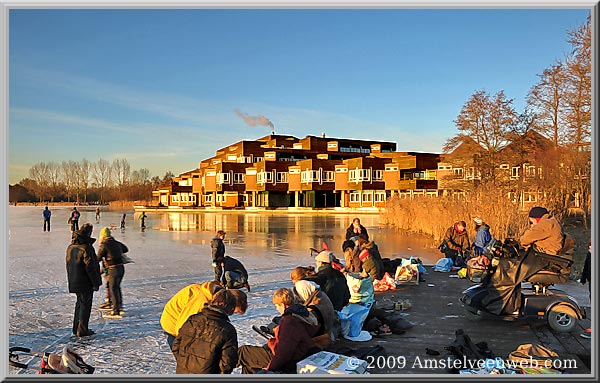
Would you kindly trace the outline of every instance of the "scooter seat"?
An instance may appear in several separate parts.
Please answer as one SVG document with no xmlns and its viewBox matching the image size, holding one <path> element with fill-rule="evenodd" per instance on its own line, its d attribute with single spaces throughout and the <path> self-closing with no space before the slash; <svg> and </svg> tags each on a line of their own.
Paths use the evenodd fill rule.
<svg viewBox="0 0 600 383">
<path fill-rule="evenodd" d="M 558 273 L 547 270 L 542 270 L 527 279 L 527 282 L 531 282 L 533 286 L 538 285 L 543 288 L 555 284 L 562 284 L 568 282 L 568 274 Z"/>
</svg>

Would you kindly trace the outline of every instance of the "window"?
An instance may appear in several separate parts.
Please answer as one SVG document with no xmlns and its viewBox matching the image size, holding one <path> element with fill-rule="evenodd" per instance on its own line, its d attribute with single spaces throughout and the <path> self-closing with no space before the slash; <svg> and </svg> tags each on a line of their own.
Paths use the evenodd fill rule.
<svg viewBox="0 0 600 383">
<path fill-rule="evenodd" d="M 362 198 L 363 202 L 367 202 L 372 203 L 373 199 L 373 194 L 370 192 L 365 192 L 362 196 Z"/>
<path fill-rule="evenodd" d="M 241 173 L 234 173 L 233 178 L 234 184 L 244 184 L 245 182 L 245 174 Z"/>
<path fill-rule="evenodd" d="M 257 173 L 256 169 L 246 169 L 246 175 L 256 175 Z"/>
<path fill-rule="evenodd" d="M 363 181 L 370 181 L 371 179 L 371 173 L 370 169 L 357 169 L 353 170 L 350 170 L 349 175 L 349 181 L 351 182 L 355 182 L 357 183 Z"/>
<path fill-rule="evenodd" d="M 300 169 L 289 169 L 289 174 L 300 174 L 301 170 L 300 172 Z"/>
<path fill-rule="evenodd" d="M 268 183 L 272 183 L 272 173 L 270 172 L 266 172 L 262 171 L 257 174 L 257 183 L 261 184 Z"/>
<path fill-rule="evenodd" d="M 182 194 L 181 197 L 181 202 L 186 202 L 188 201 L 188 197 L 187 194 Z"/>
<path fill-rule="evenodd" d="M 265 153 L 264 158 L 267 159 L 275 159 L 276 157 L 276 153 Z"/>
<path fill-rule="evenodd" d="M 293 149 L 302 149 L 303 147 L 302 143 L 294 143 L 293 145 Z"/>
<path fill-rule="evenodd" d="M 213 194 L 206 194 L 208 195 L 204 195 L 204 199 L 205 203 L 212 203 L 213 200 L 212 195 Z"/>
<path fill-rule="evenodd" d="M 335 182 L 335 172 L 333 171 L 324 171 L 323 174 L 323 182 Z"/>
<path fill-rule="evenodd" d="M 346 168 L 336 168 L 336 170 L 334 171 L 341 173 L 347 173 L 348 171 L 348 169 Z"/>
<path fill-rule="evenodd" d="M 450 165 L 438 165 L 438 170 L 452 170 L 452 166 Z"/>
<path fill-rule="evenodd" d="M 235 155 L 228 155 L 227 157 L 227 161 L 237 161 L 237 156 Z"/>
<path fill-rule="evenodd" d="M 221 160 L 219 159 L 215 159 L 211 162 L 214 164 L 217 164 L 221 162 Z"/>
<path fill-rule="evenodd" d="M 512 167 L 511 172 L 511 178 L 519 178 L 519 173 L 520 167 Z"/>
<path fill-rule="evenodd" d="M 211 172 L 207 172 L 206 175 L 208 177 L 215 177 L 216 175 L 216 171 L 209 171 Z"/>
<path fill-rule="evenodd" d="M 500 169 L 508 170 L 510 168 L 509 164 L 502 164 L 500 165 L 499 166 Z"/>
<path fill-rule="evenodd" d="M 543 179 L 542 167 L 538 167 L 537 172 L 538 170 L 538 175 L 540 179 Z"/>
<path fill-rule="evenodd" d="M 525 176 L 528 177 L 534 177 L 536 173 L 536 171 L 535 166 L 527 166 L 525 169 Z"/>
<path fill-rule="evenodd" d="M 279 183 L 287 183 L 288 181 L 288 173 L 286 172 L 277 172 L 276 170 L 276 182 Z"/>
<path fill-rule="evenodd" d="M 230 148 L 229 146 L 229 151 L 233 151 L 237 150 L 237 146 L 231 146 Z"/>
<path fill-rule="evenodd" d="M 359 192 L 358 191 L 354 191 L 350 193 L 350 202 L 360 202 L 360 198 L 361 196 Z"/>
<path fill-rule="evenodd" d="M 328 149 L 337 149 L 338 146 L 337 142 L 332 142 L 328 143 Z"/>
<path fill-rule="evenodd" d="M 382 181 L 383 179 L 383 171 L 381 170 L 374 170 L 373 173 L 373 181 Z"/>
<path fill-rule="evenodd" d="M 228 173 L 218 173 L 217 175 L 217 179 L 216 183 L 219 184 L 226 184 L 230 182 L 230 174 Z"/>
<path fill-rule="evenodd" d="M 191 194 L 190 196 L 189 194 L 189 200 L 190 202 L 195 203 L 196 201 L 196 196 L 195 194 Z"/>
<path fill-rule="evenodd" d="M 463 168 L 453 168 L 453 174 L 455 178 L 463 178 Z"/>
<path fill-rule="evenodd" d="M 177 195 L 172 195 L 171 197 L 171 201 L 174 202 L 179 202 L 179 196 Z"/>
<path fill-rule="evenodd" d="M 538 201 L 537 194 L 539 193 L 531 192 L 526 192 L 524 193 L 523 194 L 523 201 L 526 202 L 536 202 Z"/>
<path fill-rule="evenodd" d="M 253 162 L 261 162 L 263 161 L 263 157 L 254 157 Z"/>
<path fill-rule="evenodd" d="M 375 196 L 375 202 L 385 202 L 386 200 L 386 195 L 385 191 L 376 191 Z"/>
<path fill-rule="evenodd" d="M 398 170 L 398 166 L 390 166 L 385 168 L 385 171 L 392 172 L 397 172 Z"/>
<path fill-rule="evenodd" d="M 320 181 L 320 172 L 318 171 L 310 170 L 306 170 L 302 172 L 301 177 L 301 182 L 303 183 L 318 182 Z"/>
</svg>

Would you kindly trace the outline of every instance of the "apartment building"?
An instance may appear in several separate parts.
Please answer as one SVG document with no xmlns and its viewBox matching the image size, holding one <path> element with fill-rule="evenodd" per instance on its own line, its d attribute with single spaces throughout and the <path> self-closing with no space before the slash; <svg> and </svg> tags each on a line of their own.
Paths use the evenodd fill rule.
<svg viewBox="0 0 600 383">
<path fill-rule="evenodd" d="M 410 195 L 436 192 L 437 188 L 436 171 L 439 155 L 430 153 L 396 152 L 396 143 L 390 142 L 308 136 L 300 139 L 292 136 L 272 134 L 253 141 L 244 140 L 217 150 L 215 156 L 201 161 L 198 168 L 181 174 L 174 178 L 170 186 L 152 192 L 155 205 L 173 207 L 237 208 L 252 207 L 274 208 L 289 207 L 322 208 L 344 207 L 349 208 L 384 208 L 387 197 L 395 193 Z"/>
</svg>

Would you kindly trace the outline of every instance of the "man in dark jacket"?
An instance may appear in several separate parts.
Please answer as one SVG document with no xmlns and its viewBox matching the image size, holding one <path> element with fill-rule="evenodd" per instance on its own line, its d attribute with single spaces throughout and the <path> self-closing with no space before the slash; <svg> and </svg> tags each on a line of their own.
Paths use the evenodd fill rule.
<svg viewBox="0 0 600 383">
<path fill-rule="evenodd" d="M 246 345 L 239 348 L 237 367 L 242 367 L 242 374 L 255 373 L 261 370 L 275 372 L 294 373 L 296 369 L 296 363 L 318 350 L 314 338 L 320 327 L 314 314 L 309 312 L 305 306 L 296 303 L 293 293 L 289 288 L 280 288 L 274 293 L 273 300 L 277 310 L 282 316 L 278 326 L 274 328 L 275 336 L 269 340 L 265 346 L 256 346 Z"/>
<path fill-rule="evenodd" d="M 222 281 L 222 285 L 230 289 L 235 289 L 245 287 L 250 293 L 250 287 L 248 281 L 248 273 L 242 263 L 236 259 L 229 256 L 224 256 L 220 263 L 223 272 Z"/>
<path fill-rule="evenodd" d="M 50 231 L 50 226 L 51 212 L 48 207 L 47 205 L 43 211 L 44 225 L 44 232 L 46 232 L 46 229 L 49 233 Z"/>
<path fill-rule="evenodd" d="M 454 264 L 458 266 L 463 266 L 460 264 L 457 265 L 457 260 L 459 253 L 463 253 L 468 252 L 471 246 L 466 229 L 466 223 L 463 221 L 457 221 L 445 231 L 444 239 L 447 244 L 447 248 L 445 252 L 445 258 L 451 258 Z M 465 260 L 461 258 L 463 264 Z"/>
<path fill-rule="evenodd" d="M 350 240 L 352 237 L 356 237 L 362 234 L 366 235 L 367 240 L 368 242 L 368 233 L 366 228 L 362 225 L 361 226 L 360 219 L 358 218 L 354 218 L 352 224 L 347 228 L 346 235 L 346 240 Z"/>
<path fill-rule="evenodd" d="M 72 209 L 68 222 L 70 225 L 71 223 L 71 230 L 73 233 L 78 230 L 79 230 L 79 226 L 78 221 L 79 223 L 80 214 L 76 207 L 73 207 L 73 211 Z"/>
<path fill-rule="evenodd" d="M 176 374 L 230 374 L 236 366 L 238 356 L 237 333 L 235 327 L 230 323 L 229 318 L 235 311 L 237 300 L 232 292 L 225 290 L 219 290 L 213 297 L 212 302 L 204 306 L 200 313 L 190 316 L 181 328 L 178 335 L 174 341 L 172 350 L 177 362 Z"/>
<path fill-rule="evenodd" d="M 345 275 L 331 266 L 333 253 L 329 251 L 322 251 L 315 259 L 317 268 L 317 272 L 313 278 L 319 285 L 321 290 L 328 296 L 332 303 L 335 310 L 339 311 L 348 304 L 350 297 L 350 293 Z"/>
<path fill-rule="evenodd" d="M 121 318 L 122 306 L 122 294 L 120 285 L 124 275 L 123 253 L 129 252 L 127 246 L 113 238 L 109 227 L 104 227 L 100 232 L 100 244 L 98 254 L 99 259 L 103 262 L 103 266 L 107 269 L 109 291 L 110 297 L 109 301 L 112 312 L 104 317 L 113 318 Z"/>
<path fill-rule="evenodd" d="M 91 237 L 93 225 L 85 223 L 80 230 L 75 231 L 72 238 L 72 242 L 66 250 L 66 265 L 69 293 L 76 293 L 77 299 L 74 314 L 72 332 L 79 337 L 87 336 L 95 334 L 88 327 L 89 320 L 92 306 L 93 292 L 98 290 L 102 283 L 99 265 L 99 261 L 92 245 L 96 239 Z"/>
<path fill-rule="evenodd" d="M 220 282 L 223 275 L 223 271 L 221 263 L 225 255 L 225 246 L 223 240 L 226 234 L 223 230 L 219 230 L 211 241 L 212 259 L 212 265 L 214 269 L 215 276 L 215 280 Z"/>
</svg>

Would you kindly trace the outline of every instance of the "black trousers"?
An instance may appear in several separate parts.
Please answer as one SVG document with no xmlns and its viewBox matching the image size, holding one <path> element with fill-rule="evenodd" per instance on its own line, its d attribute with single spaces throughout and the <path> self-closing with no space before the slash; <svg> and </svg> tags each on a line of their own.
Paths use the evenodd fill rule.
<svg viewBox="0 0 600 383">
<path fill-rule="evenodd" d="M 108 270 L 108 280 L 110 295 L 110 300 L 112 307 L 112 311 L 116 313 L 120 312 L 122 308 L 122 294 L 120 285 L 124 275 L 124 265 L 119 265 L 114 267 L 110 267 Z"/>
<path fill-rule="evenodd" d="M 262 346 L 243 345 L 238 350 L 238 360 L 237 367 L 242 367 L 242 374 L 254 374 L 258 371 L 266 367 L 274 356 L 269 348 L 266 344 Z"/>
<path fill-rule="evenodd" d="M 44 231 L 50 231 L 50 219 L 44 219 Z"/>
<path fill-rule="evenodd" d="M 85 291 L 76 293 L 77 299 L 75 307 L 74 315 L 73 326 L 72 330 L 73 334 L 80 336 L 89 332 L 89 321 L 91 313 L 92 304 L 93 296 L 93 290 L 90 290 Z"/>
</svg>

